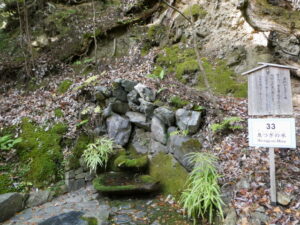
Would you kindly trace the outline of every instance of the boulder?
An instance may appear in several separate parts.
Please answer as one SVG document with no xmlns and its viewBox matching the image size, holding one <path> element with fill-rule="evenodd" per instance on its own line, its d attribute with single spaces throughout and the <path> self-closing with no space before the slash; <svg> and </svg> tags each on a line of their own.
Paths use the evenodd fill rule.
<svg viewBox="0 0 300 225">
<path fill-rule="evenodd" d="M 138 109 L 139 111 L 140 112 L 145 114 L 147 118 L 149 118 L 153 116 L 154 109 L 157 107 L 152 103 L 144 100 L 145 99 L 139 98 L 139 100 L 140 104 Z"/>
<path fill-rule="evenodd" d="M 105 119 L 113 115 L 112 107 L 111 104 L 108 104 L 108 105 L 103 111 L 102 115 L 104 119 Z"/>
<path fill-rule="evenodd" d="M 129 112 L 129 107 L 127 103 L 123 102 L 119 101 L 121 100 L 117 100 L 111 103 L 111 107 L 112 111 L 118 114 L 125 114 L 128 110 Z"/>
<path fill-rule="evenodd" d="M 139 172 L 147 170 L 148 166 L 148 161 L 149 163 L 148 157 L 147 155 L 135 154 L 137 153 L 126 154 L 126 152 L 124 152 L 121 154 L 114 160 L 113 164 L 114 168 L 118 168 L 118 170 L 127 171 L 133 172 L 131 171 Z"/>
<path fill-rule="evenodd" d="M 189 134 L 193 134 L 197 132 L 200 127 L 201 121 L 201 112 L 194 111 L 190 110 L 182 109 L 178 109 L 176 112 L 176 118 L 177 126 L 182 130 L 188 130 Z"/>
<path fill-rule="evenodd" d="M 2 222 L 10 218 L 16 213 L 24 209 L 23 198 L 23 197 L 21 194 L 17 193 L 8 193 L 0 195 L 0 222 Z"/>
<path fill-rule="evenodd" d="M 127 92 L 123 89 L 121 85 L 117 83 L 115 83 L 115 87 L 113 89 L 112 93 L 113 97 L 114 97 L 118 100 L 122 101 L 123 102 L 127 102 Z"/>
<path fill-rule="evenodd" d="M 165 107 L 159 107 L 154 110 L 154 115 L 158 118 L 164 123 L 168 126 L 171 126 L 175 124 L 175 113 L 171 110 Z"/>
<path fill-rule="evenodd" d="M 31 192 L 29 195 L 29 197 L 26 202 L 26 207 L 30 207 L 29 208 L 41 205 L 51 200 L 51 195 L 49 190 L 40 190 L 36 192 Z"/>
<path fill-rule="evenodd" d="M 83 219 L 82 218 L 84 214 L 83 212 L 73 211 L 70 212 L 61 214 L 50 218 L 38 224 L 39 225 L 78 225 L 87 225 L 89 224 L 88 221 L 87 221 Z"/>
<path fill-rule="evenodd" d="M 126 92 L 131 92 L 138 83 L 135 81 L 128 80 L 122 79 L 118 79 L 114 81 L 117 82 L 120 84 L 121 84 L 121 85 Z"/>
<path fill-rule="evenodd" d="M 167 154 L 169 150 L 167 146 L 164 145 L 159 142 L 158 142 L 153 139 L 151 139 L 150 144 L 150 151 L 152 154 L 156 154 L 162 152 Z"/>
<path fill-rule="evenodd" d="M 173 154 L 176 159 L 190 172 L 193 166 L 187 161 L 186 156 L 188 154 L 192 152 L 198 152 L 201 150 L 202 146 L 198 139 L 193 138 L 185 136 L 175 135 L 171 135 L 169 138 L 168 146 L 169 150 L 169 152 Z"/>
<path fill-rule="evenodd" d="M 156 117 L 154 117 L 152 118 L 151 127 L 151 131 L 153 139 L 165 145 L 167 144 L 167 130 L 165 125 L 161 120 Z"/>
<path fill-rule="evenodd" d="M 130 194 L 143 193 L 147 193 L 156 192 L 159 188 L 159 182 L 155 179 L 148 175 L 141 175 L 132 173 L 116 172 L 112 172 L 106 173 L 100 175 L 95 179 L 93 181 L 93 185 L 96 190 L 104 194 L 123 195 Z"/>
<path fill-rule="evenodd" d="M 136 90 L 132 90 L 132 91 L 128 93 L 127 98 L 129 103 L 139 104 L 139 100 L 138 100 L 140 96 L 139 95 L 137 91 Z"/>
<path fill-rule="evenodd" d="M 126 115 L 129 119 L 131 123 L 132 123 L 138 127 L 142 128 L 146 130 L 149 130 L 150 132 L 150 124 L 151 123 L 147 122 L 147 119 L 145 115 L 141 113 L 129 111 L 129 112 L 126 113 Z"/>
<path fill-rule="evenodd" d="M 75 191 L 80 189 L 81 188 L 85 187 L 86 183 L 85 184 L 85 180 L 84 178 L 82 179 L 74 180 L 76 179 L 65 180 L 68 191 Z"/>
<path fill-rule="evenodd" d="M 107 128 L 109 137 L 113 139 L 116 143 L 122 146 L 126 145 L 128 143 L 131 132 L 132 127 L 130 122 L 129 119 L 128 119 L 117 114 L 114 115 L 109 117 L 106 122 L 107 124 Z"/>
<path fill-rule="evenodd" d="M 106 99 L 107 98 L 111 97 L 111 93 L 112 94 L 109 88 L 104 86 L 95 86 L 94 89 L 94 100 L 101 102 L 102 101 Z"/>
<path fill-rule="evenodd" d="M 151 137 L 151 133 L 149 132 L 145 132 L 144 130 L 140 129 L 136 129 L 132 141 L 132 145 L 136 151 L 137 153 L 141 153 L 144 154 L 149 152 L 150 148 Z"/>
<path fill-rule="evenodd" d="M 134 87 L 134 88 L 142 98 L 146 101 L 152 102 L 156 100 L 155 99 L 156 95 L 154 91 L 148 87 L 140 83 L 135 86 Z"/>
</svg>

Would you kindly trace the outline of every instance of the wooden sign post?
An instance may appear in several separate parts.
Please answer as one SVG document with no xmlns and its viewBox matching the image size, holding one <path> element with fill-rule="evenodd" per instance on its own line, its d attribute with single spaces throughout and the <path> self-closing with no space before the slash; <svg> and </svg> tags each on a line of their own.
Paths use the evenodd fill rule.
<svg viewBox="0 0 300 225">
<path fill-rule="evenodd" d="M 249 146 L 258 147 L 264 147 L 269 148 L 270 183 L 270 188 L 271 204 L 275 206 L 277 201 L 276 182 L 275 155 L 274 148 L 296 148 L 295 131 L 295 118 L 275 118 L 283 115 L 288 116 L 292 116 L 293 112 L 290 76 L 289 69 L 299 69 L 294 67 L 265 63 L 258 63 L 262 65 L 244 73 L 241 75 L 248 75 L 248 114 L 253 117 L 255 116 L 266 117 L 266 118 L 248 118 Z M 271 118 L 265 116 L 273 116 Z"/>
</svg>

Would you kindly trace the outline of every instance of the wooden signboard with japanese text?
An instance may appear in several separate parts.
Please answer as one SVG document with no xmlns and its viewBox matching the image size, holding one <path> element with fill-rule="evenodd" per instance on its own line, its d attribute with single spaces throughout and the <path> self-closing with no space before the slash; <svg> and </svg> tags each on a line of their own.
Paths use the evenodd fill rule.
<svg viewBox="0 0 300 225">
<path fill-rule="evenodd" d="M 295 133 L 295 118 L 274 118 L 274 116 L 291 115 L 293 114 L 293 110 L 290 75 L 290 69 L 298 69 L 290 66 L 267 63 L 258 63 L 263 65 L 242 74 L 244 75 L 248 75 L 248 115 L 253 116 L 272 116 L 273 118 L 248 118 L 249 140 L 249 145 L 255 147 L 269 147 L 270 181 L 270 186 L 271 204 L 276 205 L 277 200 L 276 181 L 275 158 L 275 153 L 274 148 L 296 148 Z"/>
<path fill-rule="evenodd" d="M 269 66 L 259 69 L 248 75 L 248 115 L 292 115 L 293 113 L 291 86 L 290 75 L 289 69 L 276 67 L 270 67 Z"/>
</svg>

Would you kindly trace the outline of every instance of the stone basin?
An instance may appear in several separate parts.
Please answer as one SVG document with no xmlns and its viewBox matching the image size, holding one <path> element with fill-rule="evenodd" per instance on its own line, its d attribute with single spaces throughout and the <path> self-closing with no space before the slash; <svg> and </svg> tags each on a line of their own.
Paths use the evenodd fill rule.
<svg viewBox="0 0 300 225">
<path fill-rule="evenodd" d="M 117 194 L 126 195 L 138 193 L 138 194 L 155 192 L 158 191 L 160 186 L 158 181 L 152 177 L 148 175 L 143 175 L 121 172 L 111 172 L 105 173 L 100 175 L 100 176 L 93 180 L 93 185 L 96 190 L 104 194 Z"/>
</svg>

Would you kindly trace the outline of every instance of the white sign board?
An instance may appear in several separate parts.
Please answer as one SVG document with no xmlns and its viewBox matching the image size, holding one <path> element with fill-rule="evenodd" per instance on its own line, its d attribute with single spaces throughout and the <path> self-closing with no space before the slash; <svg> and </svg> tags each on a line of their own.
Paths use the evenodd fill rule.
<svg viewBox="0 0 300 225">
<path fill-rule="evenodd" d="M 257 147 L 284 148 L 296 148 L 295 127 L 295 118 L 268 118 L 266 119 L 248 119 L 249 143 L 250 146 Z"/>
</svg>

